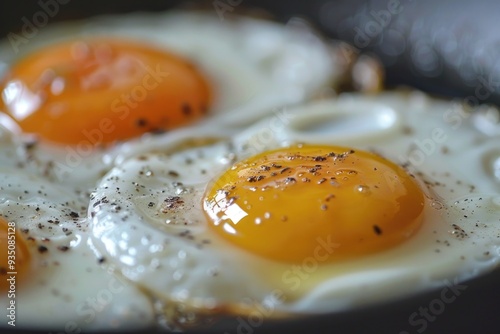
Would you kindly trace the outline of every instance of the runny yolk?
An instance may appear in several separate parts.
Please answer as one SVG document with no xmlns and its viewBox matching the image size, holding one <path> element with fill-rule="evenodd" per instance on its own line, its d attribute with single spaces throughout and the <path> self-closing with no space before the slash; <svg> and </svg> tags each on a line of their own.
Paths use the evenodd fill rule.
<svg viewBox="0 0 500 334">
<path fill-rule="evenodd" d="M 252 157 L 236 164 L 222 175 L 207 192 L 204 202 L 204 209 L 209 221 L 209 225 L 216 233 L 245 250 L 272 260 L 299 263 L 310 257 L 318 257 L 318 261 L 336 261 L 374 253 L 390 248 L 405 241 L 417 230 L 421 223 L 424 206 L 424 195 L 415 180 L 400 167 L 376 155 L 367 152 L 332 146 L 308 146 L 304 145 L 270 151 Z"/>
<path fill-rule="evenodd" d="M 10 115 L 20 126 L 24 132 L 37 134 L 41 138 L 62 144 L 81 145 L 83 149 L 100 144 L 129 139 L 149 131 L 172 129 L 189 123 L 203 116 L 211 105 L 211 91 L 209 83 L 202 73 L 191 63 L 185 59 L 154 47 L 133 42 L 110 39 L 92 39 L 85 41 L 72 41 L 50 46 L 33 53 L 17 62 L 7 73 L 0 85 L 1 96 L 0 109 Z"/>
<path fill-rule="evenodd" d="M 16 231 L 15 225 L 13 223 L 9 223 L 0 217 L 0 291 L 9 291 L 10 287 L 12 283 L 16 284 L 25 278 L 28 271 L 30 260 L 30 256 L 28 248 L 25 241 Z M 10 279 L 14 276 L 14 280 Z"/>
</svg>

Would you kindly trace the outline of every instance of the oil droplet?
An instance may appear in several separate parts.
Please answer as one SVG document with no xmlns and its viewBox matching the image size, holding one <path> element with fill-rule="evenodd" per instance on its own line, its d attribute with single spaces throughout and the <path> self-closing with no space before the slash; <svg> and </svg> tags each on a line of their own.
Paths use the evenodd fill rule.
<svg viewBox="0 0 500 334">
<path fill-rule="evenodd" d="M 180 250 L 177 255 L 178 255 L 178 258 L 181 259 L 185 259 L 187 255 L 187 254 L 184 250 Z"/>
<path fill-rule="evenodd" d="M 478 130 L 490 136 L 497 136 L 500 132 L 500 111 L 496 108 L 483 106 L 479 110 L 475 111 L 472 118 L 472 122 Z"/>
<path fill-rule="evenodd" d="M 259 225 L 259 223 L 260 225 L 262 221 L 261 218 L 256 218 L 255 220 L 255 224 Z"/>
<path fill-rule="evenodd" d="M 266 219 L 270 219 L 271 215 L 269 212 L 265 212 L 264 214 L 264 218 Z"/>
<path fill-rule="evenodd" d="M 367 194 L 366 195 L 370 194 L 371 191 L 369 186 L 365 185 L 358 185 L 356 188 L 357 191 L 363 194 Z"/>
<path fill-rule="evenodd" d="M 500 157 L 499 157 L 493 161 L 493 165 L 492 170 L 493 168 L 493 173 L 498 180 L 500 180 Z"/>
<path fill-rule="evenodd" d="M 338 187 L 341 185 L 335 180 L 331 180 L 330 183 L 332 186 Z"/>
<path fill-rule="evenodd" d="M 483 161 L 483 167 L 487 173 L 494 181 L 495 182 L 500 182 L 500 149 L 497 148 L 489 152 L 485 153 L 482 159 Z"/>
<path fill-rule="evenodd" d="M 437 210 L 441 210 L 443 208 L 443 204 L 440 202 L 436 200 L 433 200 L 431 204 L 431 207 Z"/>
</svg>

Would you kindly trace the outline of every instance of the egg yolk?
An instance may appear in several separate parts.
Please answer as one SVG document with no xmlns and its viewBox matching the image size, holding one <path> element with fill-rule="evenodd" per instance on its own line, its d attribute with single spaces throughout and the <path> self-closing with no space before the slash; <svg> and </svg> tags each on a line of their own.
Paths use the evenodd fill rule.
<svg viewBox="0 0 500 334">
<path fill-rule="evenodd" d="M 0 291 L 9 291 L 11 285 L 15 281 L 17 283 L 26 277 L 30 260 L 30 255 L 25 241 L 16 231 L 14 223 L 9 223 L 0 217 Z M 11 278 L 14 277 L 14 281 Z"/>
<path fill-rule="evenodd" d="M 304 145 L 266 152 L 252 157 L 236 164 L 222 175 L 207 192 L 204 201 L 204 207 L 211 229 L 227 240 L 248 251 L 272 260 L 295 263 L 300 263 L 310 257 L 321 257 L 321 261 L 336 261 L 381 251 L 401 243 L 412 235 L 421 224 L 424 205 L 424 195 L 415 180 L 400 167 L 381 157 L 368 152 L 333 146 L 308 146 Z"/>
<path fill-rule="evenodd" d="M 185 59 L 154 47 L 133 42 L 110 39 L 95 39 L 84 41 L 71 41 L 47 47 L 31 54 L 18 62 L 10 69 L 0 85 L 1 94 L 0 109 L 10 115 L 19 125 L 24 132 L 37 134 L 40 138 L 59 143 L 88 147 L 131 138 L 149 131 L 168 130 L 187 124 L 203 116 L 211 105 L 211 91 L 209 83 L 203 74 L 191 63 Z"/>
</svg>

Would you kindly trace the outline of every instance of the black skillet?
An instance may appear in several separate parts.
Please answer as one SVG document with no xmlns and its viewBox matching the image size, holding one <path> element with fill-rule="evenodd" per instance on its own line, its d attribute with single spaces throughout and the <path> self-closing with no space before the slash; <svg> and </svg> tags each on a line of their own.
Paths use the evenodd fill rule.
<svg viewBox="0 0 500 334">
<path fill-rule="evenodd" d="M 386 85 L 390 87 L 402 84 L 409 85 L 434 94 L 445 95 L 471 104 L 484 103 L 500 104 L 500 2 L 489 0 L 472 1 L 460 0 L 433 1 L 429 0 L 376 0 L 372 1 L 350 0 L 328 1 L 321 0 L 303 1 L 219 0 L 232 6 L 234 14 L 243 13 L 249 8 L 261 8 L 270 13 L 279 21 L 284 21 L 293 16 L 301 16 L 312 22 L 329 37 L 343 40 L 357 47 L 360 52 L 378 55 L 386 69 Z M 209 328 L 197 332 L 246 334 L 259 333 L 428 333 L 500 333 L 500 269 L 481 277 L 465 282 L 456 299 L 437 312 L 430 311 L 429 306 L 441 298 L 442 288 L 403 299 L 345 312 L 306 317 L 283 321 L 266 320 L 253 327 L 247 319 L 223 319 Z M 49 23 L 59 21 L 83 18 L 95 15 L 138 11 L 161 11 L 180 5 L 185 6 L 187 2 L 152 0 L 139 2 L 131 0 L 115 1 L 82 1 L 56 0 L 61 2 L 57 15 L 49 18 Z M 39 1 L 1 1 L 0 6 L 0 36 L 5 36 L 10 32 L 19 32 L 23 25 L 23 17 L 32 17 L 40 8 Z M 216 1 L 208 1 L 203 4 L 210 9 Z M 32 331 L 14 331 L 19 334 Z M 61 331 L 54 328 L 54 333 Z"/>
</svg>

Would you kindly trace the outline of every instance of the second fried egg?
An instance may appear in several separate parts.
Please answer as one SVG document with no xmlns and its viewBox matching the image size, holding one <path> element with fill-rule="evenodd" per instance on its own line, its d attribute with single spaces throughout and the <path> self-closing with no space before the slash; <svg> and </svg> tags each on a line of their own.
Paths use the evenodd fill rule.
<svg viewBox="0 0 500 334">
<path fill-rule="evenodd" d="M 450 105 L 431 100 L 419 95 L 384 94 L 376 97 L 346 96 L 336 101 L 323 101 L 294 109 L 264 120 L 229 140 L 168 153 L 158 151 L 142 152 L 120 164 L 106 175 L 94 194 L 89 209 L 89 218 L 92 222 L 92 245 L 112 270 L 137 284 L 162 303 L 172 322 L 182 326 L 181 309 L 197 315 L 219 313 L 249 313 L 258 305 L 272 305 L 275 316 L 292 313 L 329 312 L 399 297 L 442 285 L 445 280 L 462 280 L 494 268 L 498 262 L 498 213 L 500 209 L 497 183 L 480 161 L 494 151 L 493 141 L 486 138 L 478 144 L 479 131 L 465 127 L 459 136 L 442 115 Z M 462 155 L 468 155 L 472 161 L 460 169 Z M 435 150 L 425 153 L 422 148 L 430 147 L 430 140 Z"/>
</svg>

